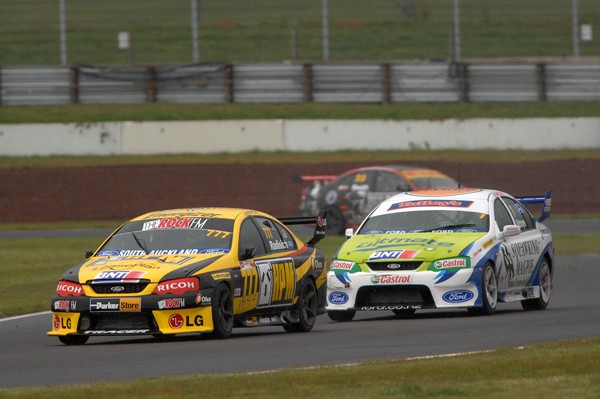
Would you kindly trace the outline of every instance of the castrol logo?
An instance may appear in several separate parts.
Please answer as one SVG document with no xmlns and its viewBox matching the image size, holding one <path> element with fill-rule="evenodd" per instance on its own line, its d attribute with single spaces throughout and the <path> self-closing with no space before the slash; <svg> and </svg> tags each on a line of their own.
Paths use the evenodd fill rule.
<svg viewBox="0 0 600 399">
<path fill-rule="evenodd" d="M 407 284 L 411 283 L 412 279 L 412 275 L 378 275 L 372 277 L 370 281 L 374 284 Z"/>
</svg>

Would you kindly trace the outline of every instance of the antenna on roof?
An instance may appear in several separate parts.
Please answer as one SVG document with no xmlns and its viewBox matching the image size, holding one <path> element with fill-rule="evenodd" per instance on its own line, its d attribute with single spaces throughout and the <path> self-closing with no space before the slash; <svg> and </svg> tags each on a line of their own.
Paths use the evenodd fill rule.
<svg viewBox="0 0 600 399">
<path fill-rule="evenodd" d="M 458 166 L 458 188 L 461 188 L 461 165 L 459 161 Z"/>
</svg>

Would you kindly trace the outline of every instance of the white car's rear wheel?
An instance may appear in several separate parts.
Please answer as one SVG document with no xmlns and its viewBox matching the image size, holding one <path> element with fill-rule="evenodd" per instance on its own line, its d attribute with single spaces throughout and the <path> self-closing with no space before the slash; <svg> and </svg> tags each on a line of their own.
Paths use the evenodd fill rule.
<svg viewBox="0 0 600 399">
<path fill-rule="evenodd" d="M 544 257 L 540 266 L 540 297 L 538 298 L 522 300 L 521 303 L 524 310 L 542 310 L 546 309 L 550 299 L 551 290 L 552 286 L 552 278 L 550 266 L 547 259 Z"/>
</svg>

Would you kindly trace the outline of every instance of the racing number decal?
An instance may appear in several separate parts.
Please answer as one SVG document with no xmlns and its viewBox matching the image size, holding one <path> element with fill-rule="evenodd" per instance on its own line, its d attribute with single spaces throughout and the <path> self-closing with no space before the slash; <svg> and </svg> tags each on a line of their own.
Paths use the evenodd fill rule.
<svg viewBox="0 0 600 399">
<path fill-rule="evenodd" d="M 354 183 L 365 183 L 367 180 L 367 174 L 363 173 L 360 173 L 356 174 L 354 179 Z"/>
<path fill-rule="evenodd" d="M 241 269 L 241 273 L 243 278 L 243 291 L 241 299 L 243 309 L 241 312 L 254 309 L 256 305 L 258 297 L 259 290 L 259 286 L 258 281 L 259 281 L 258 272 L 256 267 L 250 267 Z"/>
<path fill-rule="evenodd" d="M 257 308 L 291 304 L 294 298 L 296 281 L 295 268 L 291 258 L 274 261 L 270 261 L 256 262 L 256 269 L 258 276 L 258 281 L 259 295 Z"/>
</svg>

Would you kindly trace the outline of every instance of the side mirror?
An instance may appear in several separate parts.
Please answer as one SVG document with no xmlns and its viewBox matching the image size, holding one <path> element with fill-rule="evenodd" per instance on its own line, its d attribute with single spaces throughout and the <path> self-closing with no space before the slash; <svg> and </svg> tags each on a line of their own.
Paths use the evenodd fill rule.
<svg viewBox="0 0 600 399">
<path fill-rule="evenodd" d="M 351 238 L 354 234 L 354 232 L 353 228 L 347 228 L 345 231 L 345 235 L 346 239 L 347 239 Z"/>
<path fill-rule="evenodd" d="M 521 229 L 519 226 L 515 225 L 505 225 L 502 232 L 500 235 L 501 240 L 502 239 L 510 237 L 515 236 L 521 233 Z"/>
<path fill-rule="evenodd" d="M 93 255 L 94 251 L 90 250 L 87 250 L 85 253 L 85 259 L 88 259 Z"/>
</svg>

